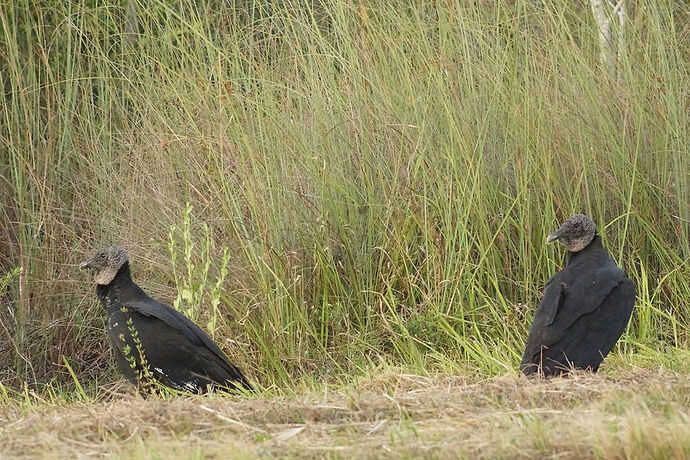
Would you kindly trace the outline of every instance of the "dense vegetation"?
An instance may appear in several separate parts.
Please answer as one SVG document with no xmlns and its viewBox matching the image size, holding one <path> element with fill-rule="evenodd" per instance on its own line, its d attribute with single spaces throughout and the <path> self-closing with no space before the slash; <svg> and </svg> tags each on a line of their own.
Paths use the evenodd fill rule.
<svg viewBox="0 0 690 460">
<path fill-rule="evenodd" d="M 130 254 L 135 281 L 160 300 L 175 304 L 206 328 L 229 356 L 262 385 L 289 388 L 292 381 L 345 380 L 383 362 L 423 372 L 452 369 L 489 377 L 516 368 L 544 281 L 563 263 L 562 249 L 544 246 L 544 237 L 571 213 L 586 212 L 596 220 L 610 253 L 638 285 L 637 310 L 616 352 L 657 356 L 690 342 L 690 125 L 688 121 L 690 32 L 687 1 L 628 1 L 619 83 L 609 81 L 598 60 L 597 27 L 585 2 L 344 1 L 323 0 L 313 5 L 287 0 L 267 6 L 256 2 L 60 2 L 3 2 L 0 14 L 0 275 L 8 274 L 0 304 L 0 381 L 11 384 L 71 381 L 70 370 L 83 382 L 109 378 L 110 359 L 91 282 L 75 265 L 97 246 L 123 244 Z"/>
</svg>

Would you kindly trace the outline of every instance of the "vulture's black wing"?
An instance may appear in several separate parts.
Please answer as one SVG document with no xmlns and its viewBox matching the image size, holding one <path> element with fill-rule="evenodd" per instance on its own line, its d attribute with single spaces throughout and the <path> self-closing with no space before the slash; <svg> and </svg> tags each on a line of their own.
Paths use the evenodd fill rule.
<svg viewBox="0 0 690 460">
<path fill-rule="evenodd" d="M 580 274 L 575 282 L 568 280 L 558 282 L 561 289 L 560 296 L 560 301 L 552 322 L 546 325 L 544 329 L 543 342 L 547 346 L 559 340 L 563 334 L 577 319 L 598 309 L 610 293 L 626 278 L 621 270 L 613 265 L 607 265 L 587 274 Z M 554 306 L 548 305 L 549 310 Z"/>
<path fill-rule="evenodd" d="M 230 363 L 227 357 L 213 340 L 197 325 L 181 313 L 168 305 L 158 302 L 151 298 L 140 290 L 139 295 L 134 298 L 122 300 L 122 305 L 145 316 L 158 318 L 169 326 L 179 331 L 193 344 L 199 346 L 203 346 L 213 353 L 220 361 L 231 378 L 241 381 L 248 389 L 249 386 L 245 378 L 239 369 Z"/>
<path fill-rule="evenodd" d="M 627 326 L 635 303 L 636 291 L 634 283 L 629 278 L 623 278 L 610 292 L 602 302 L 600 307 L 597 311 L 582 316 L 576 325 L 572 327 L 570 332 L 572 336 L 555 343 L 552 348 L 563 351 L 564 356 L 571 357 L 574 364 L 581 368 L 591 367 L 595 372 L 603 360 L 613 348 Z"/>
<path fill-rule="evenodd" d="M 543 298 L 539 305 L 534 318 L 521 364 L 521 370 L 531 366 L 541 365 L 541 360 L 544 350 L 557 343 L 567 348 L 568 335 L 571 327 L 578 319 L 595 311 L 601 307 L 607 297 L 621 283 L 627 279 L 619 268 L 611 263 L 602 266 L 588 273 L 575 272 L 567 267 L 553 276 L 547 283 Z M 554 354 L 558 354 L 560 350 L 553 350 Z M 599 345 L 592 344 L 593 348 Z M 634 295 L 631 302 L 634 303 Z"/>
</svg>

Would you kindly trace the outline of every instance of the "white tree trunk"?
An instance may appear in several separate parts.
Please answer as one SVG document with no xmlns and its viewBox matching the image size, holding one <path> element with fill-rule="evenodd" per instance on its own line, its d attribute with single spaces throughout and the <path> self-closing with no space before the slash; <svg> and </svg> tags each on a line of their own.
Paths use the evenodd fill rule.
<svg viewBox="0 0 690 460">
<path fill-rule="evenodd" d="M 590 0 L 590 3 L 594 18 L 598 26 L 599 32 L 600 58 L 602 65 L 606 70 L 610 81 L 620 81 L 619 65 L 624 48 L 624 43 L 623 28 L 625 20 L 625 13 L 623 4 L 623 0 L 619 0 L 617 4 L 612 6 L 611 16 L 607 15 L 605 0 Z M 614 48 L 613 31 L 610 17 L 618 15 L 618 29 L 617 52 Z"/>
<path fill-rule="evenodd" d="M 623 58 L 623 54 L 625 50 L 625 38 L 624 34 L 625 16 L 625 6 L 623 0 L 619 0 L 614 11 L 617 9 L 618 20 L 619 24 L 618 34 L 617 59 L 617 80 L 620 85 L 622 82 L 622 77 L 621 66 Z"/>
</svg>

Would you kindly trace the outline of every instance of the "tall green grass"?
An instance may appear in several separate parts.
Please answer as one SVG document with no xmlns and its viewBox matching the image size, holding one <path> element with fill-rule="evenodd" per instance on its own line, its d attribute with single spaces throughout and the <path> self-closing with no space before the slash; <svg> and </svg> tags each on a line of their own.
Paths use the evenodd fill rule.
<svg viewBox="0 0 690 460">
<path fill-rule="evenodd" d="M 563 250 L 544 245 L 544 237 L 572 212 L 592 214 L 613 257 L 637 283 L 639 296 L 634 318 L 618 349 L 627 353 L 687 346 L 690 315 L 690 168 L 687 103 L 690 89 L 687 7 L 683 2 L 642 0 L 629 8 L 621 85 L 609 84 L 598 60 L 597 30 L 587 5 L 576 2 L 415 2 L 392 0 L 374 3 L 325 0 L 313 5 L 288 0 L 271 4 L 247 1 L 221 7 L 219 2 L 5 2 L 0 10 L 0 142 L 0 269 L 24 268 L 1 305 L 0 379 L 38 382 L 75 375 L 84 383 L 109 368 L 101 314 L 89 280 L 75 265 L 98 246 L 117 243 L 129 250 L 135 280 L 152 295 L 167 302 L 192 299 L 195 317 L 249 375 L 268 386 L 290 387 L 292 380 L 344 380 L 382 362 L 424 371 L 443 369 L 491 375 L 516 367 L 544 281 L 563 264 Z"/>
</svg>

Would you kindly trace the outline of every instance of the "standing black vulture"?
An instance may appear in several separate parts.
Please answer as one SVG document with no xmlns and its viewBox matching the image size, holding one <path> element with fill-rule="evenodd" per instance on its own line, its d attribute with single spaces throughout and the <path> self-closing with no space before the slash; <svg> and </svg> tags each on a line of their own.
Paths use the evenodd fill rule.
<svg viewBox="0 0 690 460">
<path fill-rule="evenodd" d="M 106 311 L 108 336 L 119 368 L 129 381 L 145 392 L 154 391 L 156 382 L 177 390 L 194 393 L 206 393 L 211 386 L 223 389 L 243 388 L 252 389 L 245 377 L 237 367 L 230 363 L 227 357 L 206 333 L 180 312 L 149 297 L 131 278 L 128 258 L 123 248 L 112 246 L 101 249 L 80 265 L 80 269 L 90 269 L 97 284 L 96 293 Z"/>
<path fill-rule="evenodd" d="M 571 367 L 596 371 L 606 355 L 610 352 L 628 324 L 635 301 L 636 291 L 635 286 L 614 263 L 603 246 L 594 223 L 588 216 L 577 214 L 566 220 L 559 229 L 547 237 L 547 244 L 559 239 L 569 253 L 569 259 L 565 268 L 554 274 L 546 284 L 543 298 L 535 314 L 520 367 L 525 375 L 540 373 L 546 376 L 558 375 L 568 372 Z"/>
</svg>

